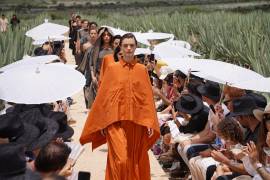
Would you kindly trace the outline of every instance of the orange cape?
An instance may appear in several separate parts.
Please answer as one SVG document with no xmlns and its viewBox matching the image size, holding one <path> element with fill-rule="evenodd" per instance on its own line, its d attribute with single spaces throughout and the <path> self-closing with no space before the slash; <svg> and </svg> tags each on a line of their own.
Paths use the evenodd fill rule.
<svg viewBox="0 0 270 180">
<path fill-rule="evenodd" d="M 81 135 L 80 140 L 81 144 L 92 142 L 92 150 L 105 143 L 106 143 L 106 138 L 101 134 L 101 130 L 116 122 L 124 120 L 132 121 L 133 123 L 150 128 L 154 130 L 153 136 L 144 140 L 147 144 L 149 150 L 159 137 L 160 135 L 156 112 L 154 104 L 153 94 L 148 73 L 144 65 L 135 62 L 135 61 L 129 64 L 122 60 L 118 61 L 120 62 L 112 63 L 107 67 L 102 79 L 96 98 L 89 113 L 88 117 Z"/>
<path fill-rule="evenodd" d="M 108 54 L 110 55 L 106 55 L 103 57 L 102 64 L 99 77 L 99 86 L 104 75 L 105 71 L 110 64 L 115 62 L 114 58 L 114 54 Z"/>
</svg>

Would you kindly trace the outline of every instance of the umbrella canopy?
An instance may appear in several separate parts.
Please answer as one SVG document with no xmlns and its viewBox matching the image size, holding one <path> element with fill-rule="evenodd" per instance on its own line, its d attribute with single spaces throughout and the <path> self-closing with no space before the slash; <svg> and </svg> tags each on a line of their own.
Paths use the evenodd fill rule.
<svg viewBox="0 0 270 180">
<path fill-rule="evenodd" d="M 144 54 L 151 54 L 151 50 L 148 48 L 136 48 L 134 55 L 135 53 L 135 55 Z"/>
<path fill-rule="evenodd" d="M 51 62 L 51 61 L 59 59 L 59 57 L 55 55 L 46 55 L 42 56 L 30 57 L 26 57 L 21 60 L 19 60 L 15 62 L 5 66 L 1 68 L 0 67 L 0 71 L 6 71 L 6 70 L 20 66 L 31 65 L 43 64 Z"/>
<path fill-rule="evenodd" d="M 43 43 L 50 41 L 48 42 L 60 41 L 64 40 L 68 40 L 71 38 L 61 35 L 55 35 L 53 36 L 36 37 L 33 37 L 34 42 L 33 40 L 32 44 L 35 45 L 40 45 L 45 44 Z"/>
<path fill-rule="evenodd" d="M 100 27 L 105 27 L 111 30 L 114 36 L 117 35 L 123 36 L 125 34 L 129 32 L 119 29 L 121 28 L 116 28 L 109 26 L 104 25 Z"/>
<path fill-rule="evenodd" d="M 35 37 L 45 37 L 58 35 L 62 35 L 67 32 L 69 31 L 69 27 L 53 23 L 49 23 L 46 19 L 44 23 L 37 26 L 26 32 L 26 36 L 34 38 Z"/>
<path fill-rule="evenodd" d="M 223 84 L 233 85 L 235 86 L 240 83 L 249 80 L 257 80 L 263 78 L 263 76 L 251 70 L 232 64 L 221 61 L 214 60 L 208 59 L 203 59 L 181 58 L 183 59 L 169 58 L 171 59 L 166 59 L 167 64 L 175 70 L 180 69 L 183 73 L 187 73 L 190 69 L 191 70 L 193 74 L 202 78 L 213 81 Z"/>
<path fill-rule="evenodd" d="M 173 45 L 178 47 L 182 47 L 190 50 L 191 48 L 191 47 L 190 43 L 186 42 L 187 41 L 175 40 L 171 39 L 163 43 L 166 43 L 170 45 Z"/>
<path fill-rule="evenodd" d="M 166 42 L 163 43 L 161 43 L 155 46 L 153 51 L 152 53 L 157 55 L 162 58 L 160 59 L 175 58 L 181 58 L 189 56 L 200 56 L 200 55 L 191 50 L 184 48 L 180 46 L 171 45 Z"/>
<path fill-rule="evenodd" d="M 10 102 L 26 104 L 39 104 L 53 102 L 58 100 L 62 100 L 76 93 L 82 89 L 85 83 L 85 79 L 83 75 L 79 72 L 71 68 L 64 65 L 46 64 L 38 65 L 20 66 L 10 69 L 1 74 L 0 75 L 0 99 Z"/>
<path fill-rule="evenodd" d="M 263 78 L 249 80 L 237 83 L 238 84 L 232 84 L 232 86 L 242 89 L 257 91 L 262 92 L 268 92 L 269 94 L 270 90 L 270 77 L 264 78 L 266 77 L 261 77 Z"/>
<path fill-rule="evenodd" d="M 173 34 L 165 33 L 154 32 L 150 32 L 144 33 L 137 32 L 133 33 L 135 36 L 138 42 L 148 46 L 151 46 L 150 42 L 152 41 L 156 41 L 153 43 L 157 44 L 161 42 L 168 41 L 169 39 L 173 39 L 174 37 L 174 35 Z"/>
</svg>

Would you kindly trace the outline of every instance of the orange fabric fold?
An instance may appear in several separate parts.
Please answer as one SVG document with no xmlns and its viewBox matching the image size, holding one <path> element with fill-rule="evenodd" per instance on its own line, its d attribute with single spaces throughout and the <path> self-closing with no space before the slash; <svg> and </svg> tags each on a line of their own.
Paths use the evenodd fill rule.
<svg viewBox="0 0 270 180">
<path fill-rule="evenodd" d="M 102 64 L 99 77 L 99 86 L 104 75 L 105 71 L 110 64 L 115 62 L 114 58 L 114 54 L 110 54 L 105 56 L 104 57 L 102 61 Z"/>
<path fill-rule="evenodd" d="M 81 135 L 80 140 L 81 144 L 92 142 L 92 148 L 94 149 L 103 144 L 106 143 L 106 138 L 102 136 L 101 131 L 116 122 L 122 121 L 126 120 L 141 126 L 151 128 L 155 131 L 151 138 L 147 137 L 143 137 L 142 141 L 145 141 L 147 149 L 150 149 L 160 135 L 156 112 L 154 104 L 153 94 L 148 73 L 144 65 L 136 63 L 135 59 L 132 63 L 127 63 L 121 59 L 119 62 L 111 63 L 108 66 L 102 78 L 102 81 L 98 90 L 96 98 L 88 115 L 88 117 Z"/>
</svg>

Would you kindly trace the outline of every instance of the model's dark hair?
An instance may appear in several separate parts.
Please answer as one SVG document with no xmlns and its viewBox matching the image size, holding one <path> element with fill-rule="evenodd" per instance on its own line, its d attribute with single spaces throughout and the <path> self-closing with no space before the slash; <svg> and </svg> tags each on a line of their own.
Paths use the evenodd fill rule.
<svg viewBox="0 0 270 180">
<path fill-rule="evenodd" d="M 131 38 L 135 40 L 136 47 L 137 45 L 137 40 L 135 36 L 133 35 L 135 34 L 130 33 L 126 33 L 128 34 L 125 34 L 121 37 L 120 42 L 120 46 L 121 46 L 124 39 L 130 39 Z"/>
</svg>

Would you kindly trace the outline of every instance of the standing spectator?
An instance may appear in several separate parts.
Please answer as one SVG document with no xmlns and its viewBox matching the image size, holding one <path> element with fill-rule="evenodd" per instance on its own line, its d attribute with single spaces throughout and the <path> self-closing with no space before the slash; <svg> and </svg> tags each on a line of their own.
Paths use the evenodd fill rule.
<svg viewBox="0 0 270 180">
<path fill-rule="evenodd" d="M 8 20 L 4 14 L 2 14 L 2 17 L 0 19 L 0 31 L 2 32 L 6 32 L 7 31 L 8 21 Z"/>
<path fill-rule="evenodd" d="M 17 26 L 18 25 L 20 24 L 20 21 L 15 14 L 14 14 L 11 20 L 10 21 L 11 26 L 12 30 L 13 31 Z"/>
</svg>

